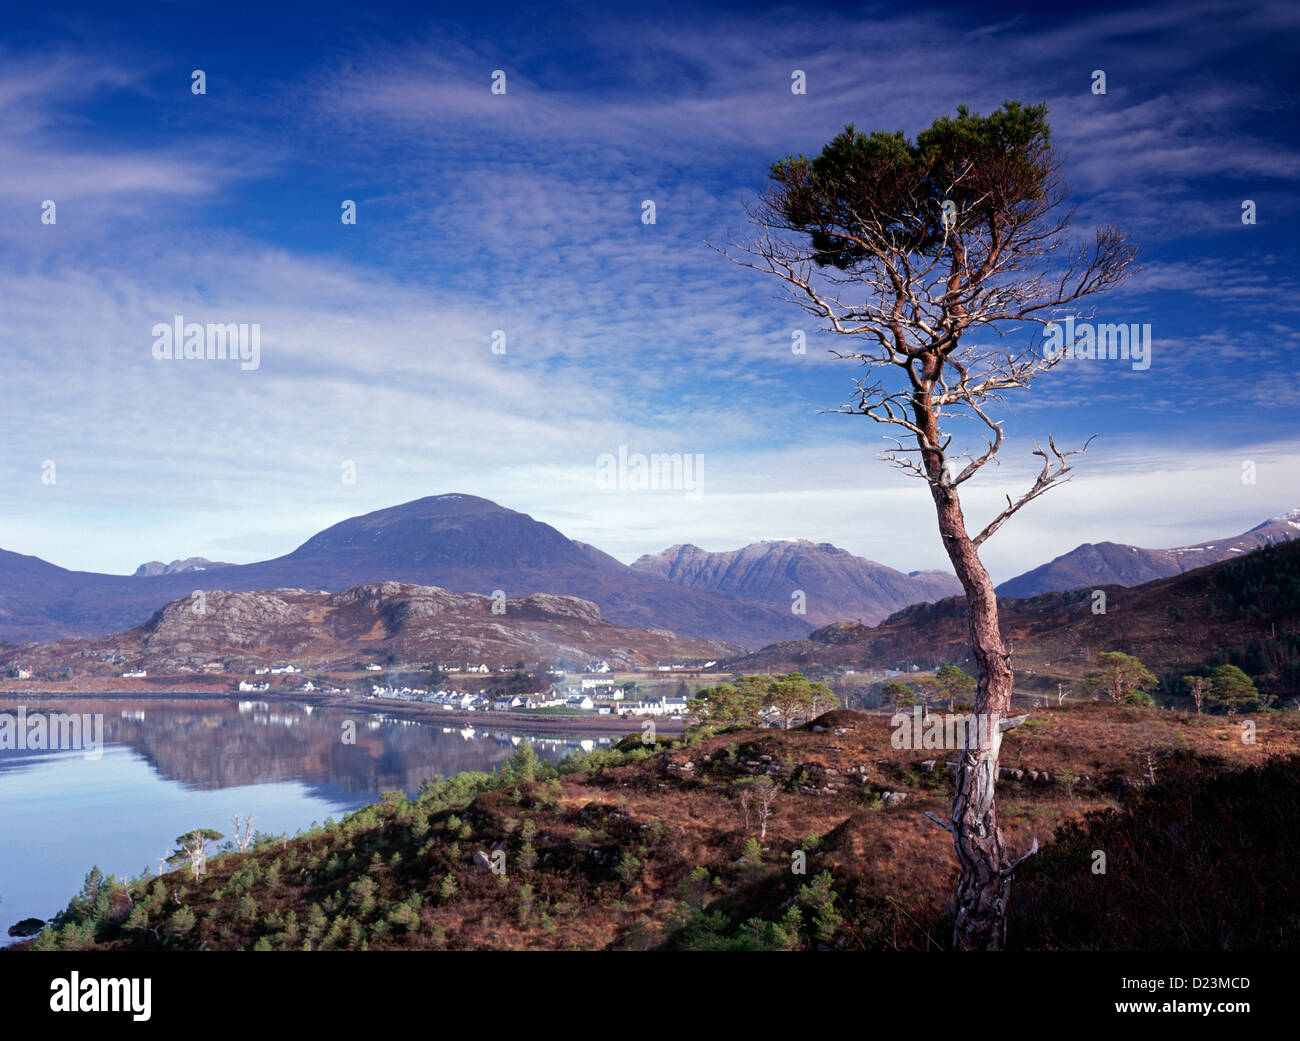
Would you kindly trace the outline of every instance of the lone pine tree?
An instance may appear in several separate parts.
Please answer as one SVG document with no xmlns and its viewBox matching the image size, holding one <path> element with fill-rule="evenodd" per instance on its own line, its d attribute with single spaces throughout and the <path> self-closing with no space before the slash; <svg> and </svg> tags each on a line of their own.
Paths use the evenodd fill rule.
<svg viewBox="0 0 1300 1041">
<path fill-rule="evenodd" d="M 1004 443 L 1003 422 L 990 414 L 1009 391 L 1025 388 L 1061 361 L 1061 353 L 1043 350 L 1046 329 L 1075 303 L 1116 286 L 1131 273 L 1135 251 L 1120 230 L 1102 226 L 1082 246 L 1070 246 L 1072 218 L 1058 155 L 1051 148 L 1046 106 L 1009 101 L 986 117 L 960 106 L 955 117 L 940 117 L 911 141 L 901 132 L 860 133 L 850 124 L 815 157 L 789 156 L 771 165 L 769 190 L 749 211 L 754 234 L 721 250 L 736 263 L 777 276 L 788 295 L 828 331 L 858 340 L 861 349 L 831 352 L 865 367 L 851 403 L 829 411 L 861 415 L 894 430 L 893 447 L 881 456 L 927 483 L 934 502 L 940 536 L 969 603 L 969 633 L 978 675 L 974 711 L 985 731 L 960 757 L 950 821 L 938 821 L 952 833 L 960 868 L 953 942 L 960 949 L 1002 949 L 1006 908 L 1015 861 L 1009 858 L 998 821 L 995 791 L 1001 735 L 1020 721 L 1010 718 L 1014 668 L 1000 628 L 994 587 L 980 557 L 980 548 L 1015 512 L 1069 476 L 1071 451 L 1034 446 L 1043 466 L 1030 486 L 972 536 L 963 514 L 959 488 L 996 457 Z M 949 427 L 958 418 L 982 423 L 988 438 L 978 451 L 954 452 Z"/>
</svg>

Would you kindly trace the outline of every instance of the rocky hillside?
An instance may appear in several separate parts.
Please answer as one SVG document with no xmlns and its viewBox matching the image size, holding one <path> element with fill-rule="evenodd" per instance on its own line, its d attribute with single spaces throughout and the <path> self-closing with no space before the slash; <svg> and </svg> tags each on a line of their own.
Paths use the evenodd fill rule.
<svg viewBox="0 0 1300 1041">
<path fill-rule="evenodd" d="M 505 601 L 505 614 L 493 614 L 491 597 L 386 581 L 332 593 L 287 589 L 252 592 L 215 591 L 170 602 L 142 626 L 97 639 L 72 639 L 11 649 L 0 655 L 0 667 L 21 664 L 41 674 L 50 669 L 69 668 L 76 675 L 113 675 L 140 668 L 159 675 L 196 670 L 212 660 L 224 663 L 227 672 L 250 673 L 258 666 L 298 663 L 313 669 L 351 666 L 358 660 L 382 662 L 390 655 L 402 662 L 513 664 L 519 660 L 577 666 L 599 657 L 614 665 L 646 667 L 663 660 L 715 658 L 738 649 L 733 645 L 617 626 L 604 619 L 597 605 L 574 597 L 532 594 Z"/>
<path fill-rule="evenodd" d="M 796 593 L 803 592 L 807 620 L 816 625 L 852 619 L 872 625 L 903 606 L 959 594 L 962 588 L 953 574 L 941 571 L 923 571 L 906 574 L 826 543 L 793 539 L 760 542 L 729 552 L 709 552 L 693 545 L 677 545 L 657 554 L 643 556 L 632 564 L 634 570 L 661 577 L 691 589 L 724 591 L 741 599 L 790 611 Z"/>
<path fill-rule="evenodd" d="M 1003 583 L 996 588 L 1000 595 L 1023 598 L 1050 592 L 1108 584 L 1133 586 L 1178 574 L 1247 553 L 1261 546 L 1293 539 L 1300 534 L 1300 508 L 1271 519 L 1239 535 L 1200 544 L 1169 549 L 1148 549 L 1110 542 L 1081 545 L 1049 562 Z"/>
</svg>

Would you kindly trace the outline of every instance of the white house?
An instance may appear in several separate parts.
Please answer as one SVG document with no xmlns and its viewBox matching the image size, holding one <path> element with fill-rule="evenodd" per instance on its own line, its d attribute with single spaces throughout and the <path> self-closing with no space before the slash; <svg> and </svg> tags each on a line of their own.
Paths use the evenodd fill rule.
<svg viewBox="0 0 1300 1041">
<path fill-rule="evenodd" d="M 664 715 L 667 711 L 667 701 L 639 701 L 625 703 L 621 708 L 622 713 L 633 715 Z M 684 712 L 684 699 L 670 699 L 682 703 Z"/>
<path fill-rule="evenodd" d="M 567 707 L 585 710 L 590 710 L 594 708 L 595 704 L 591 697 L 584 695 L 569 698 L 566 703 Z"/>
</svg>

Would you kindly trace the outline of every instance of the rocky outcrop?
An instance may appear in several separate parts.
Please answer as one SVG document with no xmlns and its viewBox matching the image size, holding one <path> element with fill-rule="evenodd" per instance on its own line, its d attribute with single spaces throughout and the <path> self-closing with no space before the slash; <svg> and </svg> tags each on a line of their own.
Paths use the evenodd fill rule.
<svg viewBox="0 0 1300 1041">
<path fill-rule="evenodd" d="M 70 666 L 79 675 L 111 675 L 137 669 L 166 674 L 199 670 L 214 662 L 228 672 L 247 673 L 258 667 L 297 662 L 316 668 L 390 659 L 411 663 L 482 663 L 493 667 L 519 661 L 579 666 L 597 657 L 616 667 L 649 667 L 661 661 L 719 658 L 737 649 L 722 643 L 618 626 L 604 619 L 597 605 L 575 597 L 533 594 L 513 599 L 453 593 L 441 588 L 382 581 L 334 593 L 289 588 L 253 592 L 201 591 L 166 605 L 141 627 L 96 640 L 67 640 L 13 651 L 38 671 Z"/>
</svg>

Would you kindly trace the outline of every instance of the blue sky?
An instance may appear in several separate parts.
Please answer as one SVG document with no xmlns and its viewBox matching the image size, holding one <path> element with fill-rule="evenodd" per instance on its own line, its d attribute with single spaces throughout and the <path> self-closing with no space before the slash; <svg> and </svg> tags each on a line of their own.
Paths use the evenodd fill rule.
<svg viewBox="0 0 1300 1041">
<path fill-rule="evenodd" d="M 1092 5 L 1057 14 L 1022 5 L 635 5 L 560 4 L 541 16 L 526 5 L 317 6 L 279 13 L 270 4 L 49 5 L 7 12 L 0 44 L 0 335 L 6 408 L 0 411 L 0 546 L 77 568 L 126 572 L 145 559 L 197 555 L 242 562 L 284 553 L 329 522 L 424 495 L 467 491 L 527 512 L 626 560 L 685 540 L 719 550 L 767 537 L 825 540 L 902 569 L 945 566 L 926 487 L 878 460 L 881 430 L 862 418 L 819 413 L 848 399 L 857 369 L 825 352 L 847 346 L 777 295 L 778 285 L 728 263 L 705 244 L 745 233 L 744 202 L 763 189 L 768 163 L 790 152 L 814 153 L 846 123 L 913 133 L 963 102 L 987 112 L 1007 98 L 1046 102 L 1082 227 L 1115 222 L 1137 241 L 1143 272 L 1097 305 L 1098 320 L 1152 324 L 1153 365 L 1142 373 L 1115 362 L 1063 364 L 1009 404 L 1002 463 L 963 487 L 972 526 L 1032 478 L 1034 437 L 1071 445 L 1100 432 L 1070 483 L 1031 505 L 987 544 L 984 557 L 1000 580 L 1088 540 L 1171 546 L 1236 532 L 1300 504 L 1297 231 L 1297 7 L 1283 4 Z M 156 361 L 151 328 L 181 313 L 187 320 L 259 323 L 261 366 Z M 619 447 L 704 456 L 702 493 L 601 490 L 595 458 Z M 808 354 L 790 353 L 792 329 L 808 332 Z M 358 205 L 355 227 L 340 222 L 343 199 Z M 807 94 L 791 94 L 792 70 L 805 70 Z M 191 93 L 192 70 L 205 70 L 207 94 Z M 1094 69 L 1106 71 L 1107 94 L 1091 93 Z M 40 222 L 45 199 L 56 201 L 57 224 Z M 1244 199 L 1256 202 L 1257 224 L 1242 225 Z M 655 201 L 656 224 L 641 223 L 643 200 Z M 506 94 L 490 91 L 495 69 L 506 71 Z M 507 332 L 505 355 L 489 348 L 496 329 Z M 1256 463 L 1256 484 L 1240 481 L 1245 460 Z"/>
</svg>

